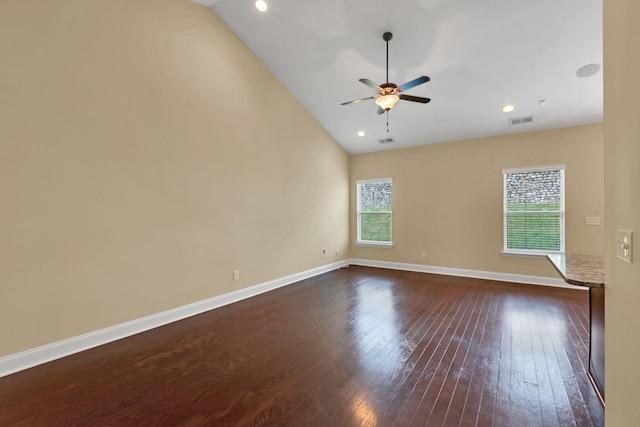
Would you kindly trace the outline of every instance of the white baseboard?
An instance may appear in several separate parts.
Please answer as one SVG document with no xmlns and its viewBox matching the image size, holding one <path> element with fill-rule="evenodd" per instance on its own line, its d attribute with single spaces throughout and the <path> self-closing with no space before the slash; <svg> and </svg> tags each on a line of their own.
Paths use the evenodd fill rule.
<svg viewBox="0 0 640 427">
<path fill-rule="evenodd" d="M 474 278 L 528 284 L 587 290 L 588 288 L 568 284 L 559 278 L 504 273 L 441 267 L 425 265 L 402 263 L 361 259 L 350 259 L 349 264 L 355 265 L 409 271 Z"/>
<path fill-rule="evenodd" d="M 554 278 L 442 267 L 360 259 L 348 259 L 277 279 L 169 310 L 60 341 L 0 358 L 0 377 L 8 375 L 76 353 L 130 336 L 245 299 L 315 276 L 349 265 L 355 265 L 438 274 L 491 280 L 577 289 L 587 289 L 587 288 L 569 285 L 559 278 Z"/>
<path fill-rule="evenodd" d="M 256 285 L 204 300 L 127 322 L 102 329 L 0 358 L 0 377 L 4 376 L 42 364 L 101 345 L 180 320 L 226 305 L 248 298 L 312 277 L 340 268 L 349 264 L 349 260 L 345 260 Z"/>
</svg>

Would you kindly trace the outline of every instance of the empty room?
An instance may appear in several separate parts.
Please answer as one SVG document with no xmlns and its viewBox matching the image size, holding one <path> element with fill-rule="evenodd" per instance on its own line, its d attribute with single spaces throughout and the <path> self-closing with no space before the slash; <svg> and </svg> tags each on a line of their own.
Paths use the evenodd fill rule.
<svg viewBox="0 0 640 427">
<path fill-rule="evenodd" d="M 639 383 L 640 266 L 634 247 L 640 227 L 640 122 L 638 58 L 640 3 L 632 0 L 486 1 L 451 0 L 367 1 L 219 0 L 1 0 L 0 13 L 0 426 L 590 426 L 637 427 L 636 390 Z"/>
</svg>

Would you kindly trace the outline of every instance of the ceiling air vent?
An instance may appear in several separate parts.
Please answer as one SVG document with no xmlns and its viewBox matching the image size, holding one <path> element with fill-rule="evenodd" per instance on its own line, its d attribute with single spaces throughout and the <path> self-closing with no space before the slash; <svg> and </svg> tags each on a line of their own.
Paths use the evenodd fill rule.
<svg viewBox="0 0 640 427">
<path fill-rule="evenodd" d="M 380 144 L 384 144 L 391 143 L 395 142 L 394 138 L 386 138 L 382 139 L 378 139 L 378 141 Z"/>
<path fill-rule="evenodd" d="M 509 119 L 509 125 L 517 125 L 521 124 L 530 123 L 533 121 L 533 116 L 529 116 L 525 117 L 513 118 Z"/>
</svg>

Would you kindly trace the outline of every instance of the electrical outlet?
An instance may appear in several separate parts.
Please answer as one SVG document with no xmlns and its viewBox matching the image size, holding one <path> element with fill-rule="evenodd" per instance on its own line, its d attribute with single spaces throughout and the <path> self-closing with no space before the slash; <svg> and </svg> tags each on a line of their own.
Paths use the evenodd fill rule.
<svg viewBox="0 0 640 427">
<path fill-rule="evenodd" d="M 239 274 L 239 270 L 234 270 L 233 273 L 233 280 L 235 281 L 239 280 L 240 275 Z"/>
<path fill-rule="evenodd" d="M 326 257 L 326 249 L 322 249 L 321 255 L 321 259 L 325 259 Z"/>
<path fill-rule="evenodd" d="M 421 253 L 421 257 L 423 258 L 427 258 L 427 253 L 426 251 L 422 251 Z"/>
</svg>

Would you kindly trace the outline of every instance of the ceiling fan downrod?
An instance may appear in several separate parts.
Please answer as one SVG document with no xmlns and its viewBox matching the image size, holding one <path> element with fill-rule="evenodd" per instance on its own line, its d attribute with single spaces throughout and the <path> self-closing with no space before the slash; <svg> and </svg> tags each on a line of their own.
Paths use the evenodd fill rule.
<svg viewBox="0 0 640 427">
<path fill-rule="evenodd" d="M 386 82 L 388 85 L 389 81 L 389 41 L 392 39 L 393 35 L 391 32 L 385 32 L 383 35 L 383 39 L 386 43 Z"/>
</svg>

